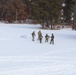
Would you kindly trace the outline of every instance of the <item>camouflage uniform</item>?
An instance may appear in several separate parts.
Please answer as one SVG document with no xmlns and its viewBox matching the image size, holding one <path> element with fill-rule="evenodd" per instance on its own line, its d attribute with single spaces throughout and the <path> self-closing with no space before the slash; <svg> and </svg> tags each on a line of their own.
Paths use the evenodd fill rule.
<svg viewBox="0 0 76 75">
<path fill-rule="evenodd" d="M 42 37 L 43 39 L 42 32 L 39 36 L 40 43 L 42 43 Z"/>
<path fill-rule="evenodd" d="M 34 41 L 35 37 L 35 31 L 33 31 L 31 35 L 32 35 L 32 41 Z"/>
<path fill-rule="evenodd" d="M 38 40 L 40 40 L 40 35 L 42 34 L 40 30 L 38 33 Z"/>
<path fill-rule="evenodd" d="M 54 44 L 54 35 L 52 34 L 50 42 L 51 45 L 51 43 Z"/>
<path fill-rule="evenodd" d="M 47 33 L 45 36 L 45 42 L 48 42 L 49 37 Z"/>
</svg>

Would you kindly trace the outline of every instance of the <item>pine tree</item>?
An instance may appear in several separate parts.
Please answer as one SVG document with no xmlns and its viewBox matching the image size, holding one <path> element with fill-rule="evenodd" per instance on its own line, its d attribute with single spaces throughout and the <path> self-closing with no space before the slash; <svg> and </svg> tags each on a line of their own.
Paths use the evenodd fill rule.
<svg viewBox="0 0 76 75">
<path fill-rule="evenodd" d="M 73 7 L 74 8 L 75 1 L 73 0 L 65 0 L 65 7 L 63 8 L 64 12 L 64 15 L 66 24 L 71 24 L 71 16 L 74 11 Z"/>
<path fill-rule="evenodd" d="M 49 27 L 50 23 L 51 24 L 51 28 L 52 28 L 53 22 L 57 22 L 58 19 L 60 15 L 61 7 L 61 0 L 43 0 L 45 1 L 39 0 L 31 0 L 31 14 L 30 18 L 34 20 L 36 20 L 43 25 L 43 28 L 45 23 L 46 25 L 44 26 Z"/>
</svg>

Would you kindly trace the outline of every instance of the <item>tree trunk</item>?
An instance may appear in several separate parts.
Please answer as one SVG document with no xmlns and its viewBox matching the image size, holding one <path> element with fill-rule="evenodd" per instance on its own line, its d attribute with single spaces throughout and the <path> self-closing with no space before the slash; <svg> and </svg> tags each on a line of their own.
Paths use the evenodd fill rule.
<svg viewBox="0 0 76 75">
<path fill-rule="evenodd" d="M 44 22 L 40 25 L 42 25 L 42 28 L 44 28 Z"/>
<path fill-rule="evenodd" d="M 46 27 L 48 27 L 49 28 L 48 18 L 46 21 Z"/>
<path fill-rule="evenodd" d="M 53 28 L 52 26 L 53 24 L 51 19 L 51 21 L 51 30 Z"/>
</svg>

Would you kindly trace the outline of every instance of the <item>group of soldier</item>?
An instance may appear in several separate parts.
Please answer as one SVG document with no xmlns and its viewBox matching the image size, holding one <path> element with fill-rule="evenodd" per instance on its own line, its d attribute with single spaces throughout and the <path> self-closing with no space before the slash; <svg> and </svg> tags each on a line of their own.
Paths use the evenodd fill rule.
<svg viewBox="0 0 76 75">
<path fill-rule="evenodd" d="M 50 44 L 54 44 L 54 37 L 53 32 L 51 36 L 49 36 L 47 33 L 45 36 L 45 42 L 48 42 L 50 37 L 50 43 Z M 42 43 L 43 35 L 42 37 L 42 32 L 40 31 L 38 31 L 38 39 L 40 42 L 41 43 Z M 32 41 L 34 41 L 36 34 L 35 36 L 35 31 L 33 31 L 31 35 L 32 35 Z"/>
</svg>

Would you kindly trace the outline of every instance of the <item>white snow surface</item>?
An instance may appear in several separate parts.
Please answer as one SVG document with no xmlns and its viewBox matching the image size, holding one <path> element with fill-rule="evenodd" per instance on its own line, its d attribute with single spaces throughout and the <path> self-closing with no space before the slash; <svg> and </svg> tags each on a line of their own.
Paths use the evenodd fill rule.
<svg viewBox="0 0 76 75">
<path fill-rule="evenodd" d="M 18 24 L 8 24 L 0 23 L 0 75 L 76 75 L 76 32 L 69 28 L 67 30 L 67 28 L 59 30 L 43 30 L 40 25 Z M 52 32 L 54 34 L 55 38 L 55 43 L 54 45 L 50 44 L 50 38 L 48 43 L 45 43 L 45 35 L 46 33 L 51 36 Z M 44 38 L 43 39 L 41 44 L 38 40 L 37 41 L 38 36 L 37 34 L 40 29 L 42 33 Z M 32 41 L 32 37 L 31 34 L 34 30 L 36 34 L 35 39 L 35 41 Z"/>
</svg>

